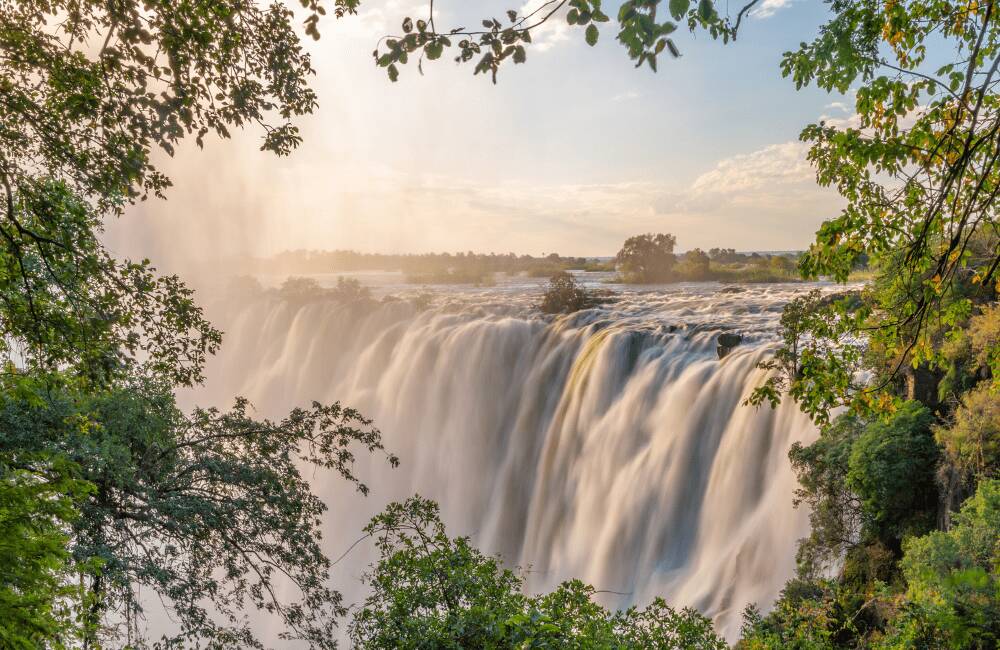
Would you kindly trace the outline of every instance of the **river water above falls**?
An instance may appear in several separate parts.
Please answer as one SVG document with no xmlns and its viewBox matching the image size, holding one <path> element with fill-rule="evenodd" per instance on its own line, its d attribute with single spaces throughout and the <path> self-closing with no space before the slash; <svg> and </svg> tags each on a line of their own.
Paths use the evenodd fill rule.
<svg viewBox="0 0 1000 650">
<path fill-rule="evenodd" d="M 417 493 L 438 500 L 451 535 L 470 535 L 483 550 L 500 553 L 509 564 L 529 567 L 528 588 L 544 591 L 573 576 L 594 584 L 609 606 L 644 605 L 659 594 L 675 605 L 692 605 L 711 616 L 730 639 L 738 632 L 741 609 L 751 601 L 767 609 L 793 571 L 796 541 L 807 532 L 807 513 L 792 507 L 795 479 L 786 456 L 791 443 L 813 439 L 815 427 L 791 404 L 757 410 L 740 403 L 766 375 L 754 366 L 772 349 L 782 306 L 811 285 L 748 285 L 728 291 L 713 283 L 644 288 L 611 286 L 611 301 L 598 308 L 562 317 L 544 317 L 532 306 L 540 301 L 541 283 L 522 280 L 480 290 L 439 287 L 416 299 L 381 300 L 392 288 L 376 287 L 377 301 L 346 304 L 333 300 L 287 300 L 276 290 L 229 296 L 214 303 L 210 314 L 226 334 L 222 352 L 208 367 L 209 382 L 196 397 L 201 404 L 227 405 L 236 394 L 246 395 L 263 415 L 279 416 L 295 405 L 338 400 L 363 411 L 382 430 L 386 447 L 401 458 L 402 466 L 392 471 L 381 457 L 362 460 L 357 470 L 373 491 L 366 499 L 355 494 L 339 479 L 316 474 L 316 489 L 330 505 L 325 535 L 327 553 L 336 558 L 358 538 L 362 527 L 385 503 Z M 363 543 L 334 568 L 333 582 L 350 603 L 364 597 L 358 579 L 373 557 Z M 716 348 L 719 334 L 726 331 L 742 332 L 743 342 L 720 361 Z"/>
</svg>

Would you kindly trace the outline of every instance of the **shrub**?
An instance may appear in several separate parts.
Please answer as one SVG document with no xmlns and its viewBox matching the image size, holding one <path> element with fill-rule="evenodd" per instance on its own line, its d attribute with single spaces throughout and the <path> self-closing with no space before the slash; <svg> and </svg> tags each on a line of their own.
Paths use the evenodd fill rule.
<svg viewBox="0 0 1000 650">
<path fill-rule="evenodd" d="M 707 280 L 711 278 L 710 257 L 700 249 L 695 248 L 685 254 L 681 262 L 677 265 L 676 270 L 677 276 L 686 280 L 697 281 Z"/>
<path fill-rule="evenodd" d="M 928 628 L 942 641 L 941 646 L 956 648 L 996 648 L 1000 642 L 1000 524 L 1000 480 L 987 480 L 980 484 L 975 495 L 965 503 L 955 518 L 955 524 L 950 531 L 936 531 L 922 537 L 908 540 L 904 545 L 905 554 L 901 564 L 909 586 L 907 595 L 913 610 L 901 620 L 895 635 L 902 640 L 926 636 Z"/>
<path fill-rule="evenodd" d="M 670 234 L 655 234 L 650 233 L 631 237 L 625 241 L 622 248 L 616 255 L 616 265 L 625 282 L 634 283 L 656 283 L 669 281 L 676 261 L 673 251 L 676 244 L 676 238 Z"/>
<path fill-rule="evenodd" d="M 954 420 L 951 427 L 935 427 L 935 435 L 943 450 L 942 481 L 949 494 L 968 495 L 978 481 L 989 478 L 1000 478 L 1000 398 L 989 385 L 983 384 L 963 395 L 959 406 L 954 413 Z"/>
<path fill-rule="evenodd" d="M 905 535 L 926 533 L 934 525 L 938 498 L 935 476 L 940 455 L 932 430 L 933 417 L 929 409 L 917 402 L 911 401 L 903 404 L 889 420 L 870 423 L 852 446 L 846 485 L 859 497 L 864 518 L 863 525 L 867 533 L 895 548 Z"/>
<path fill-rule="evenodd" d="M 524 595 L 522 575 L 502 566 L 499 558 L 483 555 L 465 537 L 448 538 L 435 503 L 415 496 L 403 503 L 392 503 L 364 529 L 374 539 L 381 558 L 365 579 L 373 590 L 354 617 L 350 627 L 351 643 L 359 649 L 408 648 L 592 648 L 632 650 L 724 650 L 728 646 L 714 631 L 711 621 L 693 610 L 674 610 L 659 598 L 645 609 L 632 608 L 614 614 L 594 601 L 595 588 L 576 580 L 567 581 L 551 592 L 535 596 Z"/>
<path fill-rule="evenodd" d="M 569 313 L 593 307 L 597 301 L 591 293 L 578 285 L 572 275 L 561 270 L 550 278 L 548 287 L 540 306 L 541 311 L 548 314 L 563 313 Z"/>
</svg>

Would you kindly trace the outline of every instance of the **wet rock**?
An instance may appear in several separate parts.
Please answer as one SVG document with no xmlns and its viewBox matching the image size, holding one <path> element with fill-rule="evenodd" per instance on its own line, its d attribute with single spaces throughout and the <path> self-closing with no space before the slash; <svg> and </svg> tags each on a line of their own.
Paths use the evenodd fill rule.
<svg viewBox="0 0 1000 650">
<path fill-rule="evenodd" d="M 745 287 L 735 286 L 725 286 L 718 290 L 718 293 L 732 294 L 735 293 L 741 293 L 747 290 Z"/>
<path fill-rule="evenodd" d="M 742 334 L 729 332 L 725 332 L 720 334 L 717 340 L 717 351 L 719 359 L 723 359 L 725 357 L 736 347 L 742 343 Z"/>
</svg>

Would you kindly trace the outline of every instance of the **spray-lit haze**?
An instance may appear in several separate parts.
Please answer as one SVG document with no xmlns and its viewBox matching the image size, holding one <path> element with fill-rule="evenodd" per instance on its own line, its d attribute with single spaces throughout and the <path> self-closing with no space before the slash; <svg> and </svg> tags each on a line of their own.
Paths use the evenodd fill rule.
<svg viewBox="0 0 1000 650">
<path fill-rule="evenodd" d="M 185 268 L 233 255 L 267 255 L 288 249 L 354 249 L 371 252 L 478 251 L 612 255 L 625 237 L 644 230 L 676 233 L 680 248 L 721 246 L 768 250 L 805 248 L 819 223 L 836 213 L 839 204 L 832 190 L 818 188 L 797 137 L 801 127 L 822 117 L 845 118 L 843 99 L 814 91 L 795 92 L 792 82 L 779 78 L 779 58 L 820 22 L 823 3 L 782 0 L 765 1 L 736 44 L 724 47 L 703 33 L 679 35 L 682 59 L 661 61 L 660 73 L 633 69 L 609 25 L 596 48 L 588 48 L 579 32 L 559 22 L 538 36 L 526 65 L 502 69 L 498 86 L 445 58 L 426 66 L 423 78 L 414 66 L 404 67 L 399 83 L 391 84 L 370 59 L 377 38 L 394 30 L 401 17 L 426 13 L 423 3 L 367 0 L 359 16 L 324 21 L 322 40 L 306 44 L 313 54 L 320 108 L 301 123 L 304 144 L 288 159 L 258 152 L 260 133 L 250 129 L 198 152 L 191 143 L 160 164 L 175 183 L 166 200 L 141 203 L 108 230 L 109 244 L 121 253 L 147 255 L 164 267 Z M 463 25 L 489 13 L 501 14 L 507 2 L 438 2 L 437 24 Z"/>
</svg>

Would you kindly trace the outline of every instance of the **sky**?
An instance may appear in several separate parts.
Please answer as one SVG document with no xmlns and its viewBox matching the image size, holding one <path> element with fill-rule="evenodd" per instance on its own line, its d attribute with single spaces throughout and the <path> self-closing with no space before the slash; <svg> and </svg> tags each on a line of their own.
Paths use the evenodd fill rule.
<svg viewBox="0 0 1000 650">
<path fill-rule="evenodd" d="M 258 151 L 261 134 L 249 128 L 199 150 L 188 142 L 172 159 L 161 155 L 160 166 L 175 182 L 165 200 L 152 200 L 136 205 L 108 229 L 107 242 L 119 254 L 148 256 L 167 267 L 212 262 L 229 256 L 266 255 L 290 249 L 346 249 L 389 253 L 457 251 L 612 256 L 626 237 L 643 232 L 670 232 L 677 236 L 679 249 L 729 247 L 741 250 L 805 249 L 821 222 L 836 215 L 842 203 L 833 190 L 817 187 L 798 135 L 809 122 L 849 119 L 852 101 L 811 88 L 797 91 L 778 69 L 782 53 L 813 37 L 827 16 L 826 4 L 813 0 L 766 0 L 742 27 L 739 41 L 725 46 L 703 33 L 676 32 L 681 59 L 661 59 L 658 73 L 634 67 L 614 37 L 614 22 L 605 25 L 597 47 L 586 46 L 582 31 L 555 20 L 536 36 L 525 65 L 502 67 L 497 86 L 447 57 L 424 65 L 423 77 L 411 63 L 393 85 L 370 57 L 378 37 L 397 31 L 401 17 L 426 15 L 427 3 L 410 0 L 363 0 L 359 15 L 321 23 L 322 39 L 309 43 L 320 107 L 300 123 L 305 143 L 286 159 Z M 436 0 L 437 25 L 475 24 L 485 15 L 501 15 L 513 0 Z M 741 0 L 717 0 L 721 11 L 742 7 Z"/>
</svg>

